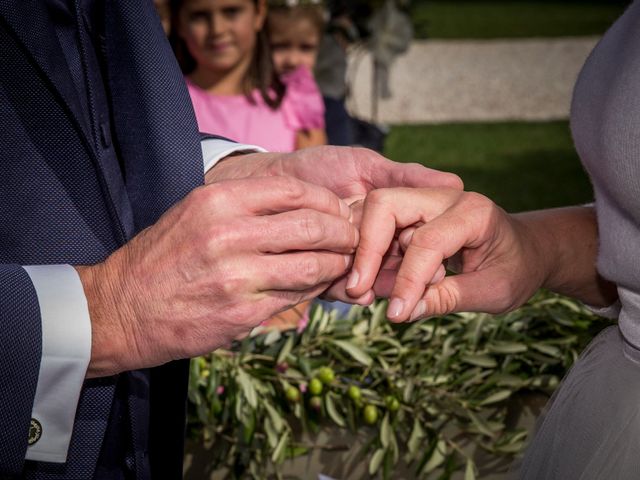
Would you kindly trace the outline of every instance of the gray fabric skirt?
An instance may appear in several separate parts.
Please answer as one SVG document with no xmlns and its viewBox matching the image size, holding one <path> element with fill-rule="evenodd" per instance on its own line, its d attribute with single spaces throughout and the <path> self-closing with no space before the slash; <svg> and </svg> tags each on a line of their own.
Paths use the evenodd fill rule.
<svg viewBox="0 0 640 480">
<path fill-rule="evenodd" d="M 523 458 L 515 472 L 515 477 L 528 480 L 635 480 L 640 479 L 640 351 L 625 341 L 616 325 L 602 331 L 588 346 L 574 365 L 550 400 L 545 412 L 538 422 L 536 432 Z"/>
</svg>

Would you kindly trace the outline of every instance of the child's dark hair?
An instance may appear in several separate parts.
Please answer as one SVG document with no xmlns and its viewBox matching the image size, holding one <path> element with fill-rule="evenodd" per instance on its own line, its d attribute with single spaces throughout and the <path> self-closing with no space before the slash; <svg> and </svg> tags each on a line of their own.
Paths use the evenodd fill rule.
<svg viewBox="0 0 640 480">
<path fill-rule="evenodd" d="M 257 33 L 256 44 L 251 63 L 243 82 L 242 88 L 246 98 L 252 103 L 256 102 L 252 95 L 254 89 L 258 89 L 266 104 L 274 110 L 280 107 L 285 94 L 286 88 L 284 84 L 280 79 L 275 70 L 265 29 L 264 28 Z M 179 36 L 178 31 L 179 12 L 185 0 L 170 0 L 171 26 L 169 40 L 182 70 L 183 74 L 188 75 L 197 67 L 196 61 L 190 53 L 183 39 Z M 258 8 L 258 0 L 253 0 L 254 5 Z"/>
<path fill-rule="evenodd" d="M 304 3 L 302 2 L 292 6 L 287 5 L 287 2 L 277 1 L 273 1 L 268 2 L 269 7 L 267 21 L 267 29 L 270 28 L 268 19 L 270 15 L 277 14 L 286 16 L 291 20 L 295 21 L 301 19 L 308 19 L 316 29 L 319 35 L 322 36 L 325 28 L 325 17 L 324 10 L 320 2 L 308 3 Z"/>
</svg>

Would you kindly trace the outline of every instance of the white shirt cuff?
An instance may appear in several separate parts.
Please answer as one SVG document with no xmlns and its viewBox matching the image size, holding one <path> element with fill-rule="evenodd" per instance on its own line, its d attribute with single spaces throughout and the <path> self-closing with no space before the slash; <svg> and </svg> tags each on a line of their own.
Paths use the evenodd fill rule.
<svg viewBox="0 0 640 480">
<path fill-rule="evenodd" d="M 220 139 L 210 138 L 201 140 L 201 145 L 203 156 L 205 174 L 221 160 L 233 153 L 246 153 L 267 152 L 264 148 L 253 145 L 241 144 L 226 140 Z"/>
<path fill-rule="evenodd" d="M 27 448 L 26 460 L 65 463 L 72 433 L 77 406 L 91 355 L 91 325 L 87 303 L 82 284 L 76 270 L 68 265 L 52 265 L 50 266 L 29 266 L 23 267 L 31 278 L 37 294 L 41 314 L 42 328 L 42 356 L 32 415 L 32 427 L 36 420 L 41 427 L 39 439 Z"/>
</svg>

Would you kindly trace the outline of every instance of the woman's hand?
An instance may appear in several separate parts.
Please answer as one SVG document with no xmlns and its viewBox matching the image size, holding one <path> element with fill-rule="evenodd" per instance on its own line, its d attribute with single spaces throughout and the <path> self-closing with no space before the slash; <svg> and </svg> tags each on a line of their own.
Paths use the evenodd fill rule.
<svg viewBox="0 0 640 480">
<path fill-rule="evenodd" d="M 517 215 L 509 215 L 487 198 L 479 194 L 444 188 L 395 188 L 372 191 L 366 198 L 360 230 L 361 238 L 352 270 L 347 282 L 347 293 L 354 298 L 363 298 L 373 290 L 377 296 L 390 296 L 388 318 L 397 322 L 461 311 L 504 312 L 520 306 L 539 288 L 543 286 L 576 296 L 593 304 L 607 304 L 615 298 L 610 287 L 597 274 L 594 267 L 597 248 L 597 232 L 594 210 L 586 206 Z M 392 257 L 398 265 L 397 255 L 389 255 L 389 249 L 397 238 L 405 256 L 397 270 L 380 267 Z M 457 275 L 443 277 L 443 262 Z"/>
</svg>

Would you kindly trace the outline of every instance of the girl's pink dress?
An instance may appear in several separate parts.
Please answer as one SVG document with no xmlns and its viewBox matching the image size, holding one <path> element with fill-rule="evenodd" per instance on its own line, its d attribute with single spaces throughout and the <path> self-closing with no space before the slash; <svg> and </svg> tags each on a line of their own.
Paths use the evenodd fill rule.
<svg viewBox="0 0 640 480">
<path fill-rule="evenodd" d="M 282 78 L 287 87 L 286 93 L 278 110 L 273 110 L 266 104 L 257 90 L 252 93 L 253 104 L 243 95 L 215 95 L 208 93 L 187 79 L 187 83 L 200 131 L 220 135 L 239 142 L 256 145 L 274 152 L 290 152 L 295 150 L 295 140 L 297 130 L 324 129 L 324 105 L 319 89 L 308 69 L 300 68 Z"/>
</svg>

